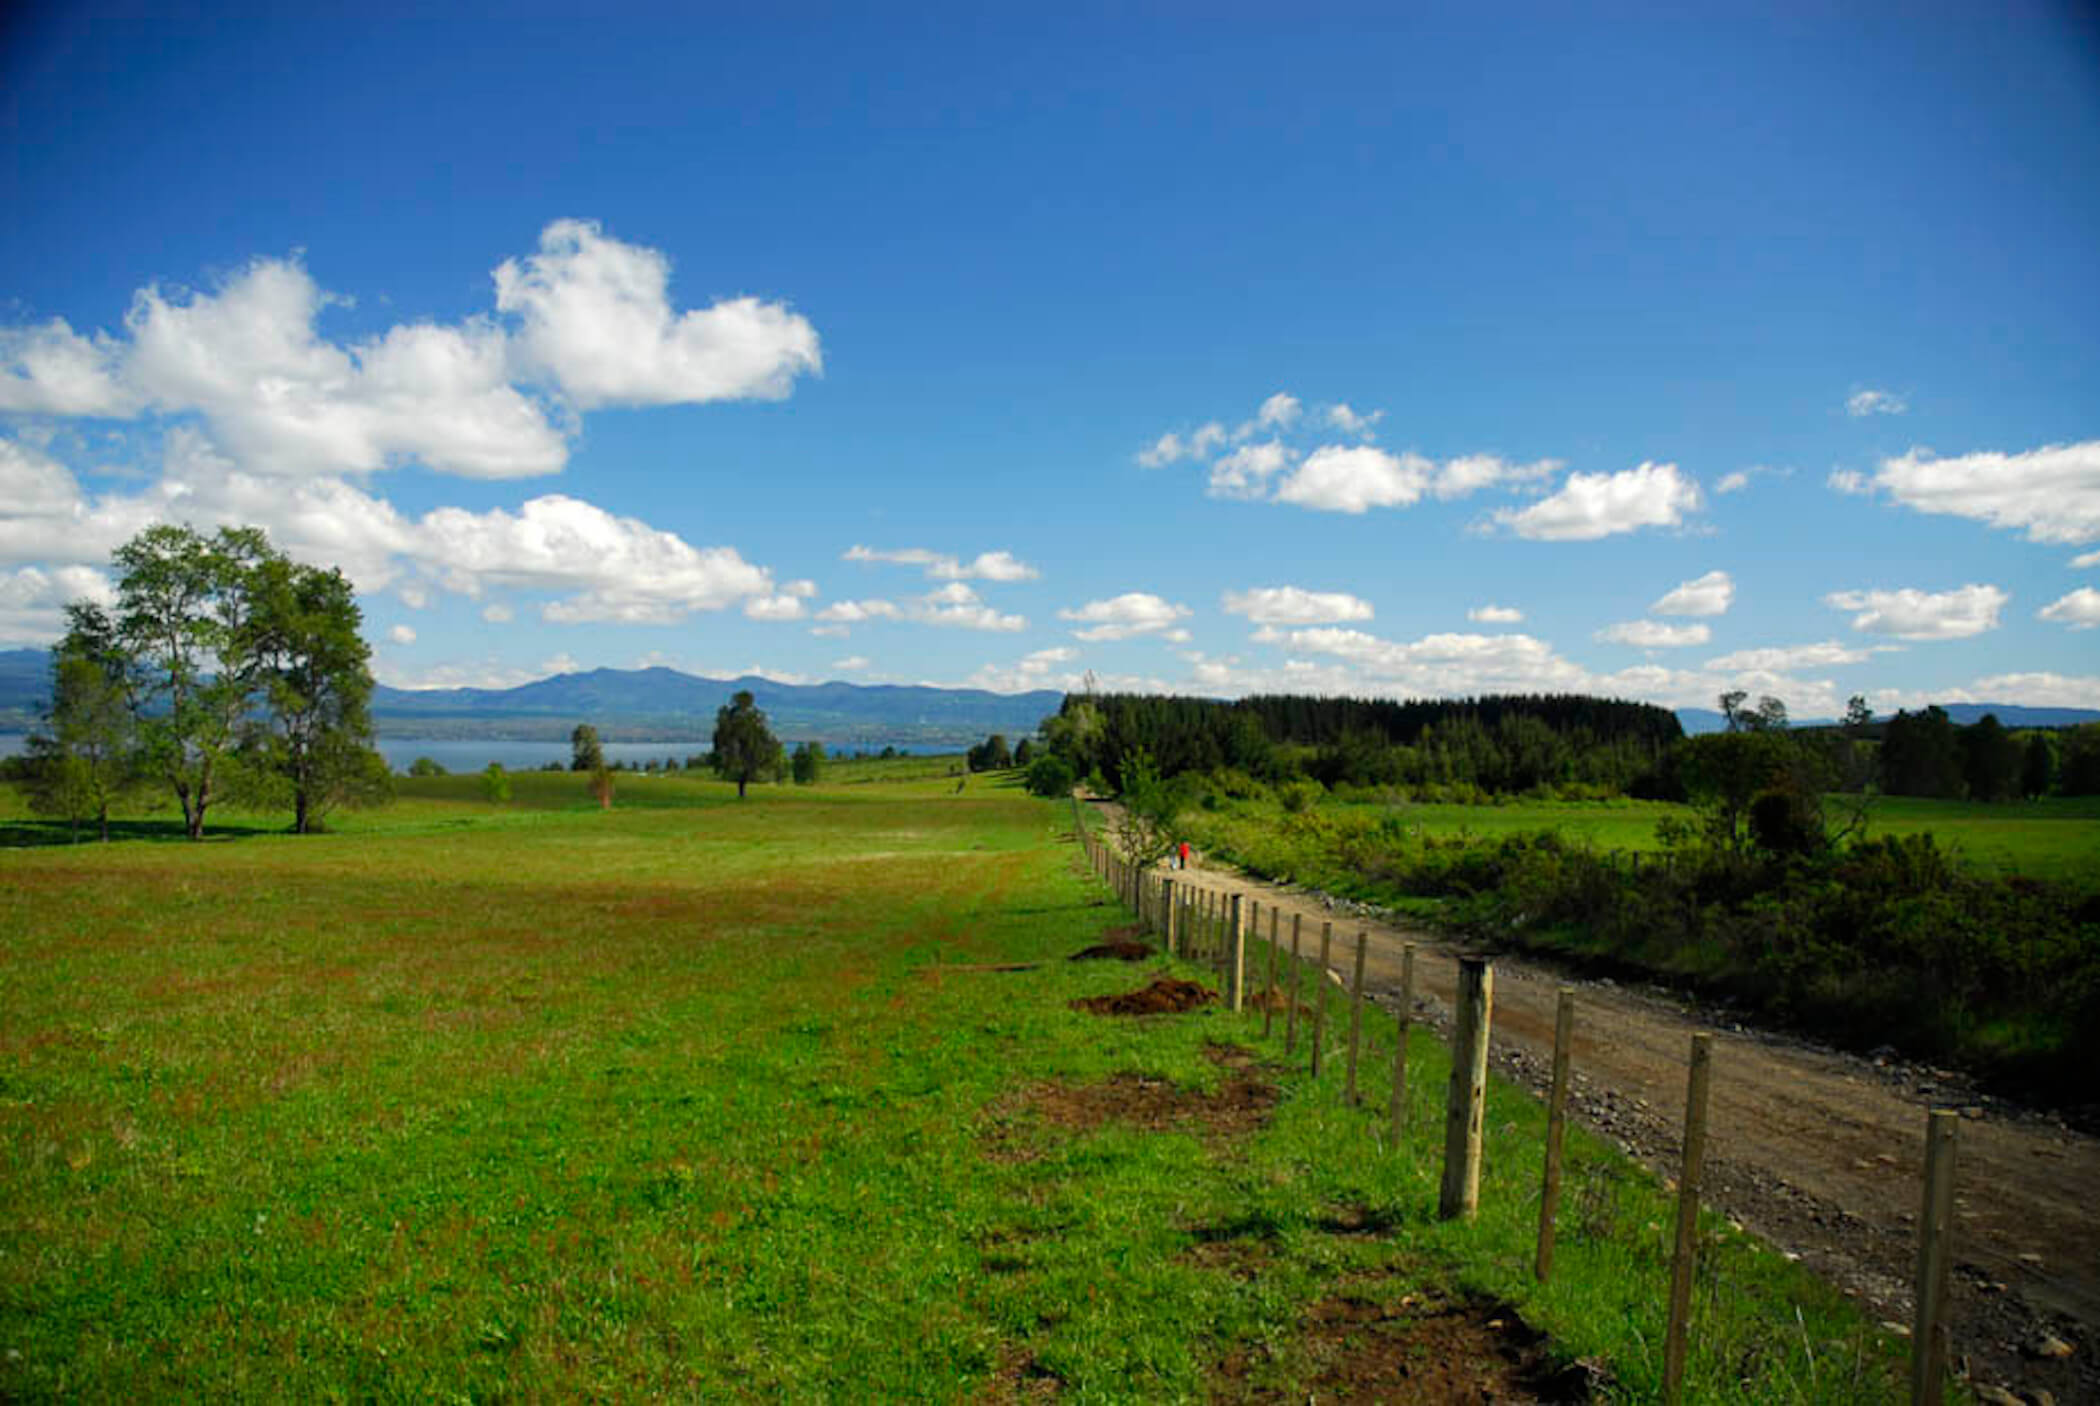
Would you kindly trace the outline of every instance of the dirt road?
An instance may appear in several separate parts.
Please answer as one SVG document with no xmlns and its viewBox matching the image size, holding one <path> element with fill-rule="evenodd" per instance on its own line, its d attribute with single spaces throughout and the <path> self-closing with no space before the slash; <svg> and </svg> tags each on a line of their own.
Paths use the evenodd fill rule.
<svg viewBox="0 0 2100 1406">
<path fill-rule="evenodd" d="M 1498 1069 L 1541 1088 L 1550 1063 L 1558 988 L 1578 989 L 1575 1115 L 1667 1175 L 1676 1169 L 1690 1034 L 1714 1032 L 1707 1181 L 1711 1204 L 1864 1301 L 1877 1319 L 1909 1325 L 1926 1111 L 1951 1106 L 1963 1111 L 1959 1148 L 1954 1335 L 1957 1362 L 1967 1357 L 1975 1383 L 2052 1393 L 2056 1402 L 2100 1401 L 2100 1142 L 2054 1120 L 1978 1096 L 1952 1075 L 1852 1056 L 1723 1023 L 1665 994 L 1568 977 L 1533 960 L 1496 958 L 1492 1040 Z M 1418 1011 L 1444 1017 L 1455 985 L 1457 947 L 1441 938 L 1373 918 L 1315 894 L 1274 887 L 1201 863 L 1172 877 L 1180 884 L 1244 894 L 1260 904 L 1260 935 L 1267 936 L 1271 909 L 1280 913 L 1286 951 L 1293 913 L 1304 918 L 1310 951 L 1323 920 L 1335 923 L 1337 963 L 1359 929 L 1369 934 L 1366 984 L 1388 1007 L 1396 1001 L 1402 941 L 1416 942 Z M 1250 942 L 1249 987 L 1261 978 Z"/>
</svg>

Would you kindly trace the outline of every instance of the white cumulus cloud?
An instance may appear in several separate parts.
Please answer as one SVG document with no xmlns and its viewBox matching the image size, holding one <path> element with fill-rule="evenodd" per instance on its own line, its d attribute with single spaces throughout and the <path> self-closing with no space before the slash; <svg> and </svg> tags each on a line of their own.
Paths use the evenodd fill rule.
<svg viewBox="0 0 2100 1406">
<path fill-rule="evenodd" d="M 1596 637 L 1600 642 L 1617 643 L 1646 649 L 1681 648 L 1705 644 L 1712 638 L 1710 628 L 1703 624 L 1675 626 L 1649 620 L 1616 623 L 1597 632 Z"/>
<path fill-rule="evenodd" d="M 100 332 L 91 337 L 78 335 L 64 319 L 55 319 L 41 326 L 0 329 L 0 410 L 66 416 L 127 416 L 137 409 L 137 395 L 122 383 L 122 345 Z"/>
<path fill-rule="evenodd" d="M 1272 478 L 1291 464 L 1294 454 L 1280 442 L 1272 440 L 1245 445 L 1217 459 L 1211 466 L 1207 491 L 1211 497 L 1246 500 L 1260 499 L 1267 496 Z"/>
<path fill-rule="evenodd" d="M 1434 496 L 1441 500 L 1451 500 L 1497 486 L 1521 487 L 1549 479 L 1564 467 L 1562 461 L 1548 459 L 1526 464 L 1513 463 L 1493 455 L 1469 455 L 1447 460 L 1436 468 L 1431 486 Z"/>
<path fill-rule="evenodd" d="M 941 580 L 980 579 L 1001 582 L 1010 582 L 1036 579 L 1041 573 L 1006 550 L 984 552 L 967 562 L 954 555 L 935 552 L 924 548 L 879 550 L 856 544 L 843 554 L 842 560 L 865 563 L 888 563 L 923 567 L 928 577 Z"/>
<path fill-rule="evenodd" d="M 1788 673 L 1807 668 L 1822 668 L 1862 662 L 1871 657 L 1875 650 L 1847 647 L 1836 640 L 1795 646 L 1751 648 L 1710 659 L 1707 668 L 1726 673 L 1759 672 L 1772 673 Z"/>
<path fill-rule="evenodd" d="M 64 606 L 82 600 L 106 606 L 114 603 L 114 591 L 109 578 L 97 569 L 81 566 L 62 566 L 46 570 L 31 566 L 0 574 L 0 646 L 44 645 L 65 633 Z"/>
<path fill-rule="evenodd" d="M 390 628 L 388 636 L 392 643 L 405 646 L 415 643 L 418 633 L 410 626 L 403 624 L 398 624 Z"/>
<path fill-rule="evenodd" d="M 1924 448 L 1882 461 L 1869 486 L 1920 512 L 1960 516 L 2002 528 L 2024 529 L 2030 542 L 2075 545 L 2100 540 L 2100 439 L 2013 453 L 1981 452 L 1940 459 Z"/>
<path fill-rule="evenodd" d="M 1326 446 L 1313 451 L 1277 489 L 1275 500 L 1314 509 L 1361 514 L 1374 507 L 1405 507 L 1419 501 L 1427 487 L 1434 465 L 1415 453 L 1397 456 L 1370 445 L 1358 446 Z"/>
<path fill-rule="evenodd" d="M 1523 611 L 1513 607 L 1507 607 L 1495 604 L 1488 604 L 1467 610 L 1467 617 L 1470 622 L 1488 624 L 1513 624 L 1522 623 L 1525 617 Z"/>
<path fill-rule="evenodd" d="M 2038 611 L 2038 619 L 2068 625 L 2076 631 L 2100 626 L 2100 592 L 2090 587 L 2080 587 Z"/>
<path fill-rule="evenodd" d="M 1171 630 L 1179 620 L 1192 614 L 1188 607 L 1170 603 L 1156 595 L 1143 592 L 1130 592 L 1108 599 L 1092 601 L 1077 609 L 1060 609 L 1059 617 L 1088 627 L 1074 631 L 1076 638 L 1089 641 L 1119 640 Z"/>
<path fill-rule="evenodd" d="M 1497 510 L 1493 520 L 1523 538 L 1542 540 L 1594 540 L 1647 527 L 1680 526 L 1686 514 L 1699 510 L 1702 501 L 1698 486 L 1671 463 L 1645 462 L 1635 468 L 1615 473 L 1571 473 L 1559 491 L 1525 508 Z"/>
<path fill-rule="evenodd" d="M 815 619 L 832 625 L 847 626 L 880 620 L 899 621 L 935 626 L 1011 633 L 1026 628 L 1027 621 L 1023 616 L 1000 612 L 985 604 L 972 588 L 961 582 L 953 582 L 927 594 L 897 602 L 884 599 L 845 600 L 834 602 L 818 611 Z"/>
<path fill-rule="evenodd" d="M 1912 640 L 1940 640 L 1970 637 L 1997 628 L 2000 611 L 2009 599 L 2008 593 L 1993 585 L 1969 584 L 1948 592 L 1928 593 L 1914 588 L 1833 592 L 1824 597 L 1825 605 L 1854 613 L 1854 630 Z"/>
<path fill-rule="evenodd" d="M 1368 620 L 1373 618 L 1373 608 L 1369 602 L 1346 592 L 1317 592 L 1289 585 L 1251 589 L 1243 592 L 1226 592 L 1221 600 L 1226 613 L 1243 616 L 1256 624 L 1272 626 L 1326 624 Z"/>
<path fill-rule="evenodd" d="M 1905 399 L 1893 393 L 1876 389 L 1862 389 L 1850 395 L 1844 405 L 1849 416 L 1860 418 L 1879 415 L 1902 415 L 1909 408 Z"/>
<path fill-rule="evenodd" d="M 522 365 L 551 379 L 579 407 L 710 402 L 739 399 L 783 399 L 798 376 L 822 371 L 818 334 L 809 322 L 783 305 L 747 296 L 717 302 L 706 308 L 675 312 L 669 298 L 670 261 L 661 251 L 608 238 L 592 221 L 563 219 L 546 226 L 536 255 L 505 261 L 494 273 L 498 309 L 520 320 L 514 349 Z"/>
<path fill-rule="evenodd" d="M 1724 614 L 1732 603 L 1735 588 L 1732 579 L 1725 570 L 1713 570 L 1695 579 L 1681 583 L 1651 605 L 1650 614 L 1684 617 L 1712 617 Z"/>
</svg>

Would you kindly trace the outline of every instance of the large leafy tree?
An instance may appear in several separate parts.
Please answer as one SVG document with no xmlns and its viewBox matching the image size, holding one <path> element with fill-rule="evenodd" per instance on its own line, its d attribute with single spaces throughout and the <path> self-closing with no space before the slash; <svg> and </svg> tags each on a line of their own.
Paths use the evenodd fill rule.
<svg viewBox="0 0 2100 1406">
<path fill-rule="evenodd" d="M 201 839 L 207 813 L 231 770 L 259 684 L 260 661 L 252 589 L 257 565 L 274 555 L 259 528 L 222 528 L 209 539 L 188 526 L 156 525 L 117 548 L 118 598 L 111 633 L 127 664 L 127 692 L 139 730 L 143 766 L 175 791 L 190 838 Z"/>
<path fill-rule="evenodd" d="M 90 605 L 76 604 L 68 608 L 70 630 L 52 655 L 52 696 L 46 716 L 47 729 L 29 738 L 31 808 L 39 813 L 60 816 L 75 824 L 84 819 L 96 820 L 102 840 L 108 840 L 109 809 L 138 783 L 137 731 L 127 691 L 124 660 L 113 640 L 107 616 Z"/>
<path fill-rule="evenodd" d="M 390 789 L 388 768 L 372 749 L 370 650 L 360 631 L 362 619 L 351 585 L 339 570 L 301 565 L 273 552 L 253 563 L 249 584 L 249 640 L 265 719 L 251 734 L 251 755 L 272 779 L 289 791 L 296 833 L 310 833 L 334 806 L 380 799 Z"/>
<path fill-rule="evenodd" d="M 712 745 L 712 766 L 719 776 L 737 782 L 739 799 L 744 798 L 749 782 L 778 774 L 783 764 L 783 747 L 771 732 L 765 714 L 757 707 L 754 695 L 748 691 L 738 691 L 730 703 L 718 710 Z"/>
</svg>

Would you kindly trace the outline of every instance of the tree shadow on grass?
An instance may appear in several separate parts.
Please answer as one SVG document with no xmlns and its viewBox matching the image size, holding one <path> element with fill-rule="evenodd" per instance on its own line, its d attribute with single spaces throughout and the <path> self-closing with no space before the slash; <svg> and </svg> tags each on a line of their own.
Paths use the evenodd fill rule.
<svg viewBox="0 0 2100 1406">
<path fill-rule="evenodd" d="M 100 842 L 101 830 L 92 821 L 75 826 L 61 820 L 0 819 L 0 848 L 62 847 L 75 844 L 88 845 Z M 180 818 L 161 819 L 113 819 L 108 826 L 109 841 L 190 842 Z M 206 827 L 204 842 L 228 841 L 289 832 L 289 827 L 281 824 L 212 821 Z"/>
</svg>

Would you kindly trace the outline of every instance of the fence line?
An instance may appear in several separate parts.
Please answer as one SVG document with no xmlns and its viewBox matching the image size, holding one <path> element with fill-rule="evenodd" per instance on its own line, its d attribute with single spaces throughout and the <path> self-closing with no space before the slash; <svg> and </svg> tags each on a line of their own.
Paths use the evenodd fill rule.
<svg viewBox="0 0 2100 1406">
<path fill-rule="evenodd" d="M 1228 1010 L 1243 1013 L 1246 936 L 1251 927 L 1259 941 L 1260 903 L 1239 891 L 1200 885 L 1126 860 L 1090 825 L 1075 793 L 1072 820 L 1088 865 L 1133 915 L 1140 933 L 1157 935 L 1167 956 L 1210 965 L 1227 988 Z M 1481 957 L 1461 957 L 1438 1215 L 1469 1220 L 1477 1211 L 1485 1088 L 1492 1015 L 1492 964 Z M 1929 1114 L 1911 1353 L 1913 1403 L 1939 1402 L 1948 1356 L 1948 1291 L 1959 1115 L 1938 1109 Z M 1663 1379 L 1665 1401 L 1680 1399 L 1689 1331 L 1713 1037 L 1701 1031 L 1691 1041 L 1675 1247 L 1669 1281 Z M 1534 1274 L 1543 1283 L 1551 1274 L 1575 1014 L 1574 992 L 1564 986 L 1559 993 Z M 1415 995 L 1415 943 L 1403 943 L 1400 1003 L 1388 1117 L 1395 1149 L 1404 1144 L 1407 1059 Z M 1323 920 L 1310 1034 L 1309 1072 L 1316 1081 L 1322 1072 L 1334 924 Z M 1296 1058 L 1304 969 L 1302 914 L 1293 913 L 1284 1041 L 1286 1058 Z M 1345 1102 L 1360 1103 L 1357 1079 L 1366 934 L 1359 932 L 1355 956 Z M 1279 981 L 1281 909 L 1271 902 L 1262 1037 L 1272 1038 Z"/>
</svg>

